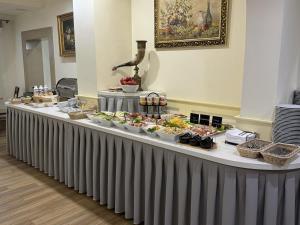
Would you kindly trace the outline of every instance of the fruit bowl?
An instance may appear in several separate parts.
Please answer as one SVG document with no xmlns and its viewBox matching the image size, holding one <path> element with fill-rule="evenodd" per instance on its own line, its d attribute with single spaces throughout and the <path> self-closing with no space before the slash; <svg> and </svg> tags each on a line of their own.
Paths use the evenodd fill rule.
<svg viewBox="0 0 300 225">
<path fill-rule="evenodd" d="M 125 93 L 136 93 L 138 91 L 139 87 L 139 85 L 121 85 L 122 89 Z"/>
<path fill-rule="evenodd" d="M 120 80 L 120 81 L 122 89 L 125 93 L 134 93 L 138 91 L 139 87 L 138 83 L 135 81 L 133 77 L 125 77 Z"/>
</svg>

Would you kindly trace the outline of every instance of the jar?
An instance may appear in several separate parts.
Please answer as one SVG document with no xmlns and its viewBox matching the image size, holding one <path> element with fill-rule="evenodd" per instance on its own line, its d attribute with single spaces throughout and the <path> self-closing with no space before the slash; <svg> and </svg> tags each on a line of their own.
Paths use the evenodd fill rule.
<svg viewBox="0 0 300 225">
<path fill-rule="evenodd" d="M 39 90 L 37 86 L 35 85 L 33 89 L 33 94 L 34 96 L 38 96 L 39 92 Z"/>
<path fill-rule="evenodd" d="M 160 103 L 160 97 L 154 97 L 153 100 L 153 104 L 155 105 L 159 105 Z"/>
<path fill-rule="evenodd" d="M 152 104 L 153 106 L 153 97 L 147 97 L 147 105 L 151 106 Z"/>
<path fill-rule="evenodd" d="M 140 105 L 146 105 L 147 103 L 147 98 L 144 96 L 140 96 Z"/>
<path fill-rule="evenodd" d="M 162 106 L 163 106 L 167 105 L 167 100 L 165 96 L 161 96 L 160 99 L 160 103 L 158 103 Z"/>
<path fill-rule="evenodd" d="M 160 114 L 156 113 L 155 113 L 153 117 L 155 118 L 153 119 L 160 119 Z"/>
</svg>

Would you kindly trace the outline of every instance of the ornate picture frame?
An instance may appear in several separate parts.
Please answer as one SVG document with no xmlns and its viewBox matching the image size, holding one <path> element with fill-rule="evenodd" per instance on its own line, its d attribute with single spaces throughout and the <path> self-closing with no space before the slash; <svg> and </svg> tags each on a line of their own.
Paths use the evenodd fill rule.
<svg viewBox="0 0 300 225">
<path fill-rule="evenodd" d="M 58 30 L 59 40 L 60 56 L 63 57 L 75 57 L 76 54 L 75 41 L 74 21 L 73 12 L 72 12 L 57 16 Z"/>
<path fill-rule="evenodd" d="M 190 47 L 195 46 L 225 46 L 227 43 L 228 35 L 229 1 L 231 0 L 155 0 L 155 48 L 162 48 Z"/>
</svg>

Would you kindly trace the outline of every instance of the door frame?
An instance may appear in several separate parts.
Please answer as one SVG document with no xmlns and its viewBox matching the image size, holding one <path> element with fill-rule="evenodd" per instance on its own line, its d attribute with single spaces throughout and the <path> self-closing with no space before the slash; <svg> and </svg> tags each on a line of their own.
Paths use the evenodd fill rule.
<svg viewBox="0 0 300 225">
<path fill-rule="evenodd" d="M 28 41 L 40 39 L 41 40 L 45 38 L 48 39 L 49 45 L 49 50 L 50 66 L 51 82 L 52 88 L 55 88 L 56 84 L 55 69 L 54 48 L 53 37 L 53 31 L 52 27 L 47 27 L 45 28 L 37 29 L 26 31 L 21 32 L 22 44 L 23 62 L 24 62 L 25 61 L 26 53 L 26 42 Z M 27 82 L 28 72 L 27 64 L 23 63 L 24 69 L 25 88 L 26 88 Z"/>
</svg>

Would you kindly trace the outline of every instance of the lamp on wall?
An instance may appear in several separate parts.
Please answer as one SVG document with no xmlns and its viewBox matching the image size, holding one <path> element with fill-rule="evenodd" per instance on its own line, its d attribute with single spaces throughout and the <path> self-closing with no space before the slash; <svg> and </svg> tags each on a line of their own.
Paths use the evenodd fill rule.
<svg viewBox="0 0 300 225">
<path fill-rule="evenodd" d="M 2 31 L 4 27 L 4 23 L 9 23 L 9 20 L 1 19 L 0 20 L 0 33 Z"/>
</svg>

